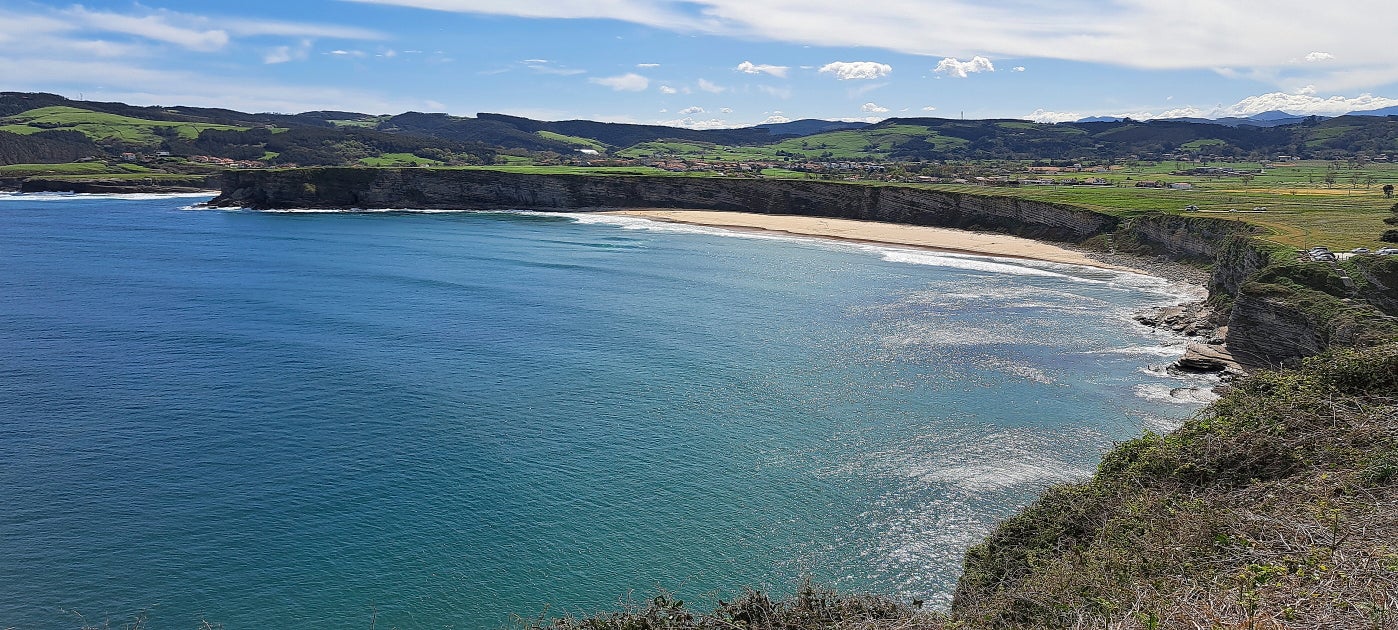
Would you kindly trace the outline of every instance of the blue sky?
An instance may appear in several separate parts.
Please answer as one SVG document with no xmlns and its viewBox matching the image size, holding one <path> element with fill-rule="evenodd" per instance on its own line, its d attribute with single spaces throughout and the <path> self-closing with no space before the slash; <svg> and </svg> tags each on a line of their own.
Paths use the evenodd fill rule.
<svg viewBox="0 0 1398 630">
<path fill-rule="evenodd" d="M 1170 0 L 874 0 L 237 0 L 88 0 L 76 3 L 0 0 L 0 90 L 54 92 L 70 97 L 154 105 L 218 106 L 251 111 L 294 112 L 333 109 L 378 113 L 436 111 L 462 115 L 495 112 L 555 120 L 576 118 L 708 128 L 807 118 L 875 120 L 898 116 L 1025 118 L 1049 122 L 1102 114 L 1138 117 L 1246 115 L 1268 110 L 1328 114 L 1398 105 L 1398 55 L 1391 51 L 1390 0 Z"/>
</svg>

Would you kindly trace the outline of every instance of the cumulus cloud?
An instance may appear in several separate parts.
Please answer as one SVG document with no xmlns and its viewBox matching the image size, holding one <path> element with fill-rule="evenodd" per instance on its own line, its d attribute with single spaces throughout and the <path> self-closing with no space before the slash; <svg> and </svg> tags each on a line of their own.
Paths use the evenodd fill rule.
<svg viewBox="0 0 1398 630">
<path fill-rule="evenodd" d="M 1326 52 L 1311 52 L 1304 57 L 1304 61 L 1312 63 L 1332 60 L 1336 58 L 1333 54 Z"/>
<path fill-rule="evenodd" d="M 790 67 L 784 66 L 761 64 L 754 64 L 749 61 L 744 61 L 737 66 L 735 70 L 748 74 L 767 74 L 778 77 L 785 78 Z"/>
<path fill-rule="evenodd" d="M 1049 111 L 1042 109 L 1038 109 L 1032 113 L 1022 117 L 1022 118 L 1036 122 L 1043 123 L 1050 123 L 1071 122 L 1086 117 L 1080 113 L 1070 112 L 1059 112 Z"/>
<path fill-rule="evenodd" d="M 934 69 L 935 73 L 957 78 L 967 78 L 969 74 L 995 71 L 993 64 L 989 59 L 981 56 L 976 56 L 964 62 L 954 58 L 943 58 Z"/>
<path fill-rule="evenodd" d="M 1354 111 L 1364 111 L 1398 106 L 1398 99 L 1376 96 L 1366 93 L 1351 97 L 1338 95 L 1326 97 L 1317 96 L 1315 88 L 1309 86 L 1296 92 L 1275 92 L 1247 97 L 1229 105 L 1221 105 L 1205 108 L 1190 106 L 1178 107 L 1162 111 L 1121 111 L 1111 112 L 1107 115 L 1143 120 L 1191 117 L 1206 118 L 1245 117 L 1269 111 L 1282 111 L 1297 115 L 1337 116 Z"/>
<path fill-rule="evenodd" d="M 685 116 L 692 116 L 690 115 L 705 113 L 705 109 L 702 107 L 696 106 L 692 106 L 679 110 L 678 114 Z"/>
<path fill-rule="evenodd" d="M 1014 72 L 1025 72 L 1026 68 L 1023 66 L 1017 66 L 1012 68 L 1013 73 Z"/>
<path fill-rule="evenodd" d="M 760 124 L 780 124 L 790 122 L 791 119 L 779 113 L 774 113 L 763 120 Z"/>
<path fill-rule="evenodd" d="M 649 86 L 649 79 L 641 75 L 634 73 L 629 73 L 611 77 L 598 77 L 590 78 L 589 82 L 611 88 L 616 91 L 645 91 Z"/>
<path fill-rule="evenodd" d="M 888 108 L 880 106 L 872 102 L 868 102 L 861 106 L 861 111 L 868 113 L 885 113 L 891 111 Z"/>
<path fill-rule="evenodd" d="M 674 127 L 699 130 L 729 128 L 733 126 L 726 121 L 718 119 L 697 120 L 690 117 L 686 117 L 681 119 L 656 121 L 657 124 Z"/>
<path fill-rule="evenodd" d="M 921 108 L 922 111 L 928 111 L 926 112 L 936 111 L 937 108 L 932 106 L 926 106 Z"/>
<path fill-rule="evenodd" d="M 1362 111 L 1383 108 L 1398 105 L 1398 99 L 1375 96 L 1367 93 L 1352 97 L 1338 96 L 1322 97 L 1316 96 L 1313 90 L 1308 93 L 1292 93 L 1276 92 L 1249 97 L 1220 110 L 1218 115 L 1233 116 L 1246 116 L 1268 111 L 1280 110 L 1295 114 L 1308 115 L 1324 115 L 1331 116 L 1344 114 L 1353 111 Z"/>
<path fill-rule="evenodd" d="M 663 94 L 672 95 L 678 93 L 677 89 L 667 85 L 661 85 L 657 90 Z"/>
<path fill-rule="evenodd" d="M 837 61 L 826 64 L 819 69 L 819 73 L 832 74 L 839 80 L 865 80 L 876 79 L 886 76 L 891 73 L 893 69 L 890 65 L 871 61 L 865 61 L 849 62 Z"/>
<path fill-rule="evenodd" d="M 697 81 L 698 88 L 702 91 L 716 94 L 725 92 L 728 88 L 718 85 L 702 78 Z"/>
</svg>

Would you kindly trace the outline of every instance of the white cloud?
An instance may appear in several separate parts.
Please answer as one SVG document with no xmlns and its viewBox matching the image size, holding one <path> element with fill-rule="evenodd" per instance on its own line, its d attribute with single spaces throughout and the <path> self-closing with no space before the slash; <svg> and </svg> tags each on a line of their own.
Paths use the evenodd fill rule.
<svg viewBox="0 0 1398 630">
<path fill-rule="evenodd" d="M 179 15 L 167 12 L 136 16 L 107 12 L 91 11 L 79 5 L 62 12 L 77 24 L 90 29 L 136 36 L 155 41 L 173 44 L 191 50 L 209 52 L 222 49 L 230 42 L 228 31 L 221 29 L 207 29 L 175 22 L 189 22 Z"/>
<path fill-rule="evenodd" d="M 728 88 L 713 83 L 702 78 L 697 81 L 698 88 L 702 91 L 716 94 L 725 92 Z"/>
<path fill-rule="evenodd" d="M 720 113 L 725 114 L 729 114 L 733 113 L 733 109 L 729 107 L 724 107 L 720 109 Z"/>
<path fill-rule="evenodd" d="M 723 120 L 718 119 L 696 120 L 690 117 L 686 117 L 681 119 L 656 121 L 657 124 L 674 127 L 678 127 L 698 130 L 730 128 L 734 126 Z"/>
<path fill-rule="evenodd" d="M 661 85 L 657 90 L 663 94 L 672 95 L 678 93 L 679 90 L 667 85 Z"/>
<path fill-rule="evenodd" d="M 633 73 L 626 74 L 612 77 L 590 78 L 589 82 L 609 87 L 616 91 L 643 91 L 647 89 L 649 85 L 649 79 L 641 75 Z"/>
<path fill-rule="evenodd" d="M 778 113 L 769 116 L 759 124 L 779 124 L 791 122 L 791 119 Z"/>
<path fill-rule="evenodd" d="M 1159 111 L 1140 111 L 1112 112 L 1108 115 L 1143 120 L 1178 118 L 1190 117 L 1195 118 L 1245 117 L 1269 111 L 1282 111 L 1297 115 L 1310 115 L 1335 116 L 1355 111 L 1364 111 L 1398 106 L 1398 99 L 1375 96 L 1367 93 L 1352 97 L 1338 96 L 1318 97 L 1314 88 L 1307 88 L 1295 93 L 1275 92 L 1247 97 L 1229 105 L 1218 105 L 1206 108 L 1188 106 Z"/>
<path fill-rule="evenodd" d="M 526 68 L 538 73 L 565 76 L 572 76 L 586 73 L 585 70 L 561 66 L 549 60 L 532 59 L 522 61 Z"/>
<path fill-rule="evenodd" d="M 650 69 L 660 67 L 661 64 L 655 63 L 639 63 L 635 65 L 637 68 L 646 69 Z"/>
<path fill-rule="evenodd" d="M 1025 72 L 1026 68 L 1023 66 L 1017 66 L 1010 69 L 1014 72 Z"/>
<path fill-rule="evenodd" d="M 1333 54 L 1325 52 L 1311 52 L 1304 57 L 1304 61 L 1312 63 L 1334 60 L 1336 58 Z"/>
<path fill-rule="evenodd" d="M 268 51 L 263 57 L 264 64 L 276 64 L 304 60 L 308 58 L 312 43 L 308 40 L 304 40 L 297 46 L 278 46 Z"/>
<path fill-rule="evenodd" d="M 891 111 L 888 108 L 880 106 L 872 102 L 868 102 L 861 106 L 861 111 L 868 113 L 885 113 Z"/>
<path fill-rule="evenodd" d="M 373 30 L 348 26 L 264 20 L 230 19 L 215 19 L 199 17 L 195 19 L 202 23 L 214 23 L 221 28 L 225 29 L 232 35 L 242 37 L 277 36 L 358 40 L 383 40 L 389 38 L 384 34 Z"/>
<path fill-rule="evenodd" d="M 736 66 L 737 71 L 749 74 L 767 74 L 778 77 L 786 78 L 790 67 L 784 66 L 761 64 L 754 64 L 749 61 L 745 61 Z"/>
<path fill-rule="evenodd" d="M 1084 115 L 1072 112 L 1056 112 L 1039 109 L 1032 113 L 1024 116 L 1022 118 L 1036 122 L 1043 123 L 1048 123 L 1071 122 L 1085 117 Z"/>
<path fill-rule="evenodd" d="M 684 33 L 698 33 L 826 47 L 873 48 L 910 54 L 963 59 L 979 54 L 991 58 L 1056 59 L 1146 69 L 1198 69 L 1283 70 L 1308 76 L 1274 76 L 1271 81 L 1283 88 L 1295 88 L 1283 83 L 1315 84 L 1327 89 L 1372 89 L 1398 79 L 1398 67 L 1392 63 L 1390 21 L 1378 18 L 1392 12 L 1391 0 L 1347 0 L 1336 7 L 1318 7 L 1313 0 L 1270 0 L 1262 11 L 1255 2 L 1218 3 L 1207 0 L 1075 0 L 987 3 L 976 0 L 939 0 L 934 11 L 923 0 L 906 0 L 853 4 L 845 0 L 563 0 L 530 3 L 499 0 L 348 0 L 446 11 L 542 18 L 598 18 L 619 20 Z M 1324 63 L 1298 65 L 1294 62 L 1317 50 L 1333 56 Z"/>
<path fill-rule="evenodd" d="M 932 112 L 937 110 L 937 108 L 932 106 L 926 106 L 921 108 L 922 111 Z"/>
<path fill-rule="evenodd" d="M 820 73 L 834 74 L 838 80 L 865 80 L 881 78 L 891 73 L 893 69 L 890 65 L 876 62 L 867 61 L 849 62 L 838 61 L 826 64 L 819 69 Z"/>
<path fill-rule="evenodd" d="M 1249 97 L 1241 100 L 1233 105 L 1217 110 L 1211 117 L 1219 115 L 1230 116 L 1245 116 L 1268 111 L 1280 110 L 1295 114 L 1308 115 L 1312 114 L 1333 116 L 1355 111 L 1378 109 L 1398 105 L 1398 99 L 1374 96 L 1366 93 L 1354 97 L 1334 96 L 1322 98 L 1312 93 L 1290 93 L 1276 92 Z"/>
<path fill-rule="evenodd" d="M 976 56 L 967 61 L 963 62 L 953 58 L 943 58 L 934 69 L 935 73 L 957 78 L 967 78 L 970 73 L 995 72 L 994 64 L 988 59 L 981 56 Z"/>
<path fill-rule="evenodd" d="M 691 116 L 695 114 L 699 114 L 706 113 L 704 107 L 695 106 L 691 106 L 678 111 L 678 114 L 682 116 Z"/>
</svg>

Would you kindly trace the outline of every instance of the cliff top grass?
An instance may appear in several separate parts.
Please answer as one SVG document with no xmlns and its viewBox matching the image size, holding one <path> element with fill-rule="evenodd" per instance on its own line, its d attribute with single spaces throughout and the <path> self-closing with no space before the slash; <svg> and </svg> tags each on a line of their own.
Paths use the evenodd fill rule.
<svg viewBox="0 0 1398 630">
<path fill-rule="evenodd" d="M 248 128 L 216 124 L 147 120 L 65 106 L 52 106 L 26 111 L 0 120 L 0 130 L 20 134 L 30 134 L 53 129 L 66 129 L 79 131 L 94 140 L 114 139 L 137 144 L 152 144 L 161 141 L 156 129 L 169 129 L 185 140 L 195 139 L 201 131 L 208 129 L 232 131 L 242 131 Z"/>
<path fill-rule="evenodd" d="M 1377 239 L 1387 227 L 1382 222 L 1394 200 L 1384 197 L 1382 185 L 1398 182 L 1398 165 L 1378 162 L 1351 167 L 1333 162 L 1315 161 L 1270 165 L 1260 174 L 1207 177 L 1172 175 L 1168 173 L 1197 167 L 1188 163 L 1163 162 L 1122 167 L 1106 173 L 1067 173 L 1044 177 L 1054 179 L 1101 177 L 1114 184 L 1105 186 L 998 186 L 860 181 L 851 184 L 911 186 L 970 195 L 1011 197 L 1072 205 L 1115 216 L 1126 217 L 1152 213 L 1187 214 L 1242 221 L 1265 229 L 1260 238 L 1282 246 L 1305 249 L 1319 244 L 1340 252 L 1359 247 L 1376 249 L 1385 245 Z M 500 166 L 467 167 L 471 168 L 541 174 L 708 176 L 715 173 L 676 173 L 650 167 Z M 814 174 L 785 169 L 764 169 L 762 176 L 778 179 L 812 179 Z M 1189 182 L 1194 187 L 1189 190 L 1135 187 L 1137 181 Z M 1260 163 L 1227 163 L 1222 166 L 1240 173 L 1263 169 Z M 700 151 L 703 147 L 694 143 L 681 143 Z M 1184 210 L 1195 205 L 1197 212 Z"/>
<path fill-rule="evenodd" d="M 110 165 L 100 162 L 77 162 L 73 163 L 47 164 L 16 164 L 0 166 L 0 177 L 20 177 L 66 175 L 106 175 L 120 173 L 144 173 L 151 172 L 149 168 L 134 164 L 118 164 Z"/>
</svg>

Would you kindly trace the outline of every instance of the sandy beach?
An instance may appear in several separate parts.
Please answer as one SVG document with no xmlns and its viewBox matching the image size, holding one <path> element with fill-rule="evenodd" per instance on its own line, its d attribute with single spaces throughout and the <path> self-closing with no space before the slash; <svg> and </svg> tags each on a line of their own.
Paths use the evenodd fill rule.
<svg viewBox="0 0 1398 630">
<path fill-rule="evenodd" d="M 607 212 L 611 214 L 640 217 L 656 220 L 720 227 L 767 230 L 799 235 L 926 248 L 948 251 L 1020 258 L 1112 269 L 1127 268 L 1092 259 L 1085 254 L 1038 241 L 1014 236 L 935 227 L 906 225 L 846 219 L 789 215 L 775 215 L 704 210 L 648 209 L 628 209 Z"/>
</svg>

